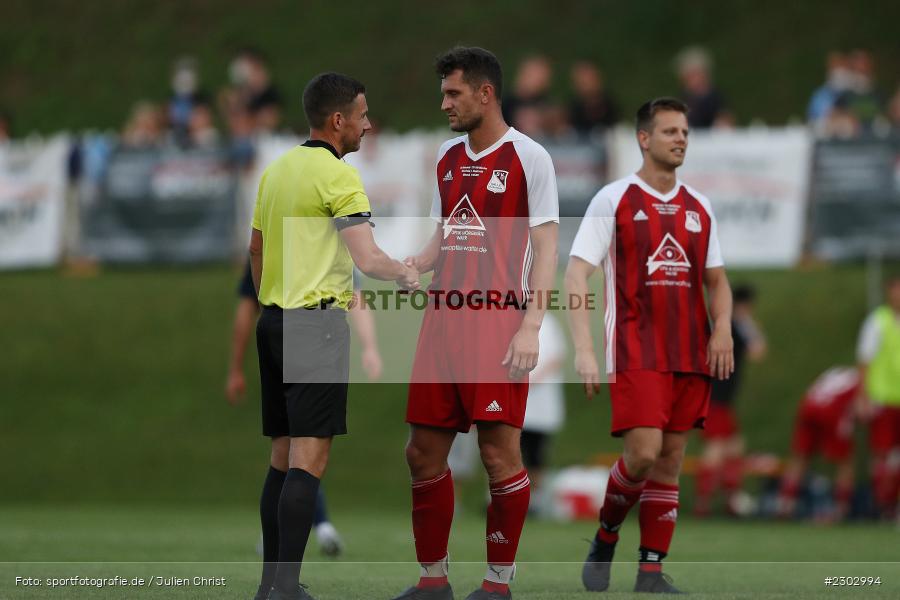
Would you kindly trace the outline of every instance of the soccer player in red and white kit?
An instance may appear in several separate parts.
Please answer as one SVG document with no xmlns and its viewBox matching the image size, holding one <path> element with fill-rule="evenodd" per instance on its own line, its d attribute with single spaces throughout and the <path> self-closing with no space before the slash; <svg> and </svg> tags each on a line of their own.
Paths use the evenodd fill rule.
<svg viewBox="0 0 900 600">
<path fill-rule="evenodd" d="M 690 429 L 703 426 L 709 402 L 711 375 L 723 380 L 733 372 L 733 342 L 731 334 L 732 298 L 719 247 L 716 222 L 708 200 L 676 177 L 676 169 L 683 163 L 688 143 L 687 108 L 680 100 L 662 97 L 645 103 L 637 112 L 637 139 L 644 160 L 639 172 L 603 187 L 591 201 L 573 244 L 565 282 L 570 298 L 587 298 L 589 276 L 601 265 L 606 279 L 606 360 L 612 407 L 612 435 L 622 437 L 625 451 L 611 470 L 598 529 L 581 574 L 586 589 L 601 592 L 609 586 L 610 567 L 621 525 L 630 509 L 639 502 L 640 533 L 639 568 L 634 591 L 677 593 L 661 564 L 669 549 L 679 511 L 678 480 Z M 575 365 L 589 397 L 599 390 L 600 374 L 591 336 L 587 302 L 573 302 L 569 313 L 576 354 Z M 709 296 L 709 311 L 704 298 L 704 285 Z"/>
<path fill-rule="evenodd" d="M 521 460 L 520 439 L 528 389 L 528 372 L 536 366 L 539 348 L 538 335 L 547 303 L 541 301 L 553 285 L 557 258 L 558 202 L 555 174 L 550 156 L 539 144 L 504 123 L 500 106 L 502 74 L 498 58 L 482 48 L 454 48 L 437 59 L 436 70 L 441 79 L 442 106 L 452 130 L 467 134 L 442 144 L 438 155 L 432 216 L 438 223 L 434 234 L 420 254 L 407 260 L 423 272 L 434 270 L 429 303 L 422 323 L 409 391 L 406 420 L 412 426 L 406 454 L 412 480 L 412 517 L 416 554 L 421 566 L 420 581 L 397 599 L 450 600 L 454 597 L 448 581 L 448 541 L 454 509 L 454 488 L 446 458 L 457 432 L 467 432 L 473 423 L 477 426 L 480 454 L 489 479 L 491 497 L 486 524 L 487 568 L 482 585 L 468 596 L 468 600 L 500 600 L 512 598 L 508 585 L 515 571 L 514 560 L 529 505 L 530 482 Z"/>
<path fill-rule="evenodd" d="M 797 414 L 791 446 L 792 452 L 783 472 L 777 504 L 778 515 L 783 518 L 794 517 L 797 497 L 811 460 L 819 452 L 827 462 L 835 464 L 833 492 L 834 505 L 831 514 L 814 515 L 819 522 L 841 521 L 849 514 L 855 476 L 853 451 L 854 421 L 854 410 L 862 382 L 859 371 L 852 367 L 832 367 L 818 377 L 804 395 Z"/>
</svg>

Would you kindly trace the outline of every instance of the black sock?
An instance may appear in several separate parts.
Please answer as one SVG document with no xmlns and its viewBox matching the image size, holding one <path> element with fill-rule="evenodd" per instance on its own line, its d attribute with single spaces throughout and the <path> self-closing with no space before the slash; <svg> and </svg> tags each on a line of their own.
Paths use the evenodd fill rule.
<svg viewBox="0 0 900 600">
<path fill-rule="evenodd" d="M 279 547 L 278 564 L 275 580 L 275 587 L 282 592 L 293 593 L 299 592 L 299 573 L 310 531 L 315 510 L 319 479 L 302 469 L 290 468 L 284 482 L 278 508 Z"/>
<path fill-rule="evenodd" d="M 274 584 L 275 575 L 277 567 L 279 542 L 278 529 L 278 507 L 282 489 L 287 473 L 270 466 L 264 483 L 260 500 L 260 516 L 262 529 L 263 549 L 263 568 L 260 583 L 260 588 L 266 591 Z"/>
</svg>

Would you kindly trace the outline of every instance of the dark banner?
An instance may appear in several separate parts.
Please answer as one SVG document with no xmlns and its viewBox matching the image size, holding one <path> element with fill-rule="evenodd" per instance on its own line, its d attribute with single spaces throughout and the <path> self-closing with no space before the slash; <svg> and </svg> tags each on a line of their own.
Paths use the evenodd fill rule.
<svg viewBox="0 0 900 600">
<path fill-rule="evenodd" d="M 849 259 L 863 257 L 872 253 L 900 253 L 900 137 L 883 139 L 819 141 L 815 146 L 811 190 L 810 248 L 815 255 L 827 259 Z"/>
<path fill-rule="evenodd" d="M 159 262 L 186 263 L 225 259 L 231 255 L 235 226 L 237 178 L 233 169 L 229 166 L 225 152 L 219 149 L 133 148 L 118 147 L 112 151 L 98 179 L 92 183 L 82 202 L 82 249 L 84 253 L 107 262 Z"/>
</svg>

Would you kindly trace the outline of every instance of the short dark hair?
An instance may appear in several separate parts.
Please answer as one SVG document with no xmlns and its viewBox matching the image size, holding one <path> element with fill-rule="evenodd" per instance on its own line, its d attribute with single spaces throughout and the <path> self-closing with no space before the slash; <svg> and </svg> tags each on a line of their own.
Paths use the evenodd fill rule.
<svg viewBox="0 0 900 600">
<path fill-rule="evenodd" d="M 462 71 L 464 81 L 474 88 L 486 82 L 490 83 L 494 88 L 498 103 L 502 96 L 502 69 L 499 61 L 495 55 L 489 51 L 479 47 L 467 47 L 457 46 L 438 56 L 435 62 L 436 73 L 443 79 L 456 70 Z"/>
<path fill-rule="evenodd" d="M 349 76 L 333 72 L 327 72 L 315 76 L 305 87 L 302 98 L 304 111 L 308 122 L 311 128 L 322 128 L 330 115 L 345 110 L 356 98 L 360 94 L 365 94 L 365 86 L 357 80 Z"/>
<path fill-rule="evenodd" d="M 744 303 L 751 304 L 755 302 L 756 296 L 756 291 L 753 286 L 746 284 L 742 284 L 736 286 L 733 290 L 733 299 L 734 303 Z"/>
<path fill-rule="evenodd" d="M 682 101 L 673 97 L 660 97 L 645 102 L 638 110 L 636 116 L 636 127 L 637 131 L 651 131 L 654 118 L 657 113 L 661 111 L 676 111 L 687 115 L 688 111 L 688 106 Z"/>
</svg>

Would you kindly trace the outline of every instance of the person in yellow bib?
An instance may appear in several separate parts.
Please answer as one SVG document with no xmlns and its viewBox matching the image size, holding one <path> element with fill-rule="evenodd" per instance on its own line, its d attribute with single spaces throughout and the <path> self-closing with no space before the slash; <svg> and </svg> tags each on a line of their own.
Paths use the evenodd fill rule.
<svg viewBox="0 0 900 600">
<path fill-rule="evenodd" d="M 900 453 L 900 274 L 895 274 L 887 280 L 885 289 L 886 303 L 872 311 L 863 324 L 858 343 L 857 356 L 863 383 L 859 397 L 858 412 L 863 419 L 869 420 L 869 440 L 872 456 L 871 468 L 875 500 L 882 517 L 889 519 L 897 516 L 900 497 L 900 468 L 892 458 L 892 453 Z"/>
<path fill-rule="evenodd" d="M 371 128 L 363 83 L 340 73 L 323 73 L 310 80 L 303 93 L 303 107 L 310 126 L 310 139 L 279 157 L 263 172 L 253 217 L 249 251 L 253 281 L 262 310 L 256 329 L 261 381 L 263 434 L 271 438 L 271 459 L 260 502 L 264 563 L 256 600 L 306 600 L 312 598 L 299 583 L 300 568 L 315 512 L 317 491 L 326 466 L 333 436 L 346 433 L 346 408 L 349 371 L 349 330 L 345 316 L 353 297 L 353 264 L 371 278 L 396 281 L 404 290 L 418 289 L 418 271 L 386 255 L 375 243 L 372 231 L 370 204 L 356 169 L 341 160 L 344 155 L 359 149 L 362 136 Z"/>
</svg>

